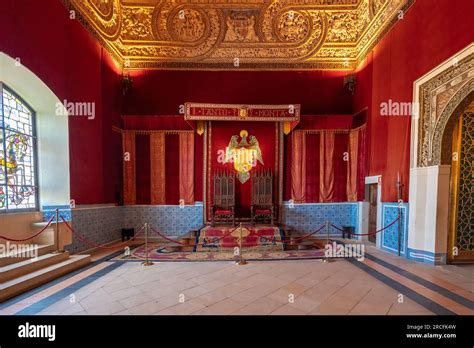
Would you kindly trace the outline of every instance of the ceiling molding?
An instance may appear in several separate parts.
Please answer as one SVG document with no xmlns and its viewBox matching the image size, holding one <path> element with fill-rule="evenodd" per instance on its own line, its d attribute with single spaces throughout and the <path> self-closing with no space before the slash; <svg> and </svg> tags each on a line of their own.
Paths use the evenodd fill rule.
<svg viewBox="0 0 474 348">
<path fill-rule="evenodd" d="M 61 0 L 110 53 L 123 69 L 254 70 L 353 70 L 415 0 L 248 0 L 244 1 L 214 0 L 161 1 L 157 0 Z"/>
</svg>

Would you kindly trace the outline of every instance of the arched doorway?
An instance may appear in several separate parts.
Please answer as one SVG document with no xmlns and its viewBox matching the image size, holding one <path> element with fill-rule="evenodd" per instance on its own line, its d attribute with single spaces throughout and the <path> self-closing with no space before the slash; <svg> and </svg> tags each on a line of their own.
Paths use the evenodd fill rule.
<svg viewBox="0 0 474 348">
<path fill-rule="evenodd" d="M 451 166 L 450 191 L 450 207 L 448 239 L 448 263 L 474 262 L 474 149 L 474 93 L 470 93 L 459 106 L 452 115 L 446 127 L 443 137 L 442 162 L 450 162 Z"/>
<path fill-rule="evenodd" d="M 463 215 L 455 221 L 450 218 L 455 215 L 452 209 L 457 201 L 458 209 L 461 202 L 463 207 L 456 214 L 469 212 L 473 204 L 472 191 L 461 191 L 463 196 L 460 201 L 461 189 L 465 187 L 460 184 L 459 191 L 455 190 L 457 186 L 451 182 L 457 178 L 465 181 L 467 177 L 456 176 L 452 159 L 453 152 L 453 137 L 456 126 L 461 116 L 465 114 L 474 98 L 474 43 L 469 45 L 415 81 L 413 93 L 416 110 L 411 124 L 410 179 L 408 249 L 407 257 L 416 261 L 434 264 L 443 264 L 460 261 L 460 247 L 454 248 L 456 244 L 463 243 L 463 262 L 474 262 L 469 249 L 472 249 L 472 210 L 468 218 Z M 459 238 L 458 226 L 460 221 L 469 221 L 467 239 L 462 227 Z M 471 175 L 471 190 L 472 190 L 472 161 L 470 166 L 459 167 L 458 172 Z M 466 130 L 464 139 L 468 141 L 468 133 L 473 131 Z M 462 140 L 462 133 L 456 137 L 456 141 Z M 470 192 L 466 199 L 464 192 Z M 456 166 L 462 164 L 455 161 Z M 463 148 L 470 152 L 467 146 Z M 454 254 L 458 254 L 455 259 Z"/>
</svg>

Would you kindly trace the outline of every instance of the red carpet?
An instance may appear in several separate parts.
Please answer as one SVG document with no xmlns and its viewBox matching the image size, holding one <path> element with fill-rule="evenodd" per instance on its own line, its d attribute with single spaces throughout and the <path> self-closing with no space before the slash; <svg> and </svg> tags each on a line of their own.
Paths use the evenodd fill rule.
<svg viewBox="0 0 474 348">
<path fill-rule="evenodd" d="M 224 248 L 232 248 L 240 246 L 240 239 L 242 235 L 242 248 L 260 248 L 264 247 L 266 249 L 270 248 L 274 249 L 283 250 L 282 244 L 277 242 L 282 240 L 282 231 L 277 227 L 271 226 L 263 227 L 243 226 L 241 231 L 241 227 L 214 227 L 208 226 L 201 229 L 198 239 L 198 244 L 195 250 L 198 251 L 209 251 Z"/>
<path fill-rule="evenodd" d="M 166 246 L 154 245 L 153 244 L 148 246 L 148 259 L 154 261 L 181 261 L 185 262 L 194 261 L 236 261 L 240 258 L 234 254 L 233 250 L 214 251 L 192 252 L 181 252 L 169 251 Z M 271 247 L 265 247 L 258 251 L 246 249 L 243 250 L 243 258 L 250 261 L 269 260 L 287 260 L 310 259 L 321 259 L 325 257 L 325 253 L 324 249 L 284 251 L 280 250 L 271 250 Z M 117 257 L 113 260 L 122 261 L 142 261 L 146 259 L 146 247 L 143 245 L 132 250 L 130 255 L 126 256 L 123 254 Z"/>
</svg>

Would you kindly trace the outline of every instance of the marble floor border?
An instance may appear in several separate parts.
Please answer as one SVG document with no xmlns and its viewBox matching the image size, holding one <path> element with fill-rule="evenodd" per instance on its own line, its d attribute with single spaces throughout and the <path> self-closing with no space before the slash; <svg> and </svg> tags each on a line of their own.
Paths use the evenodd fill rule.
<svg viewBox="0 0 474 348">
<path fill-rule="evenodd" d="M 445 306 L 436 302 L 432 295 L 421 292 L 414 286 L 409 281 L 419 284 L 427 289 L 432 291 L 453 301 L 462 306 L 472 309 L 474 304 L 468 299 L 432 282 L 371 254 L 365 252 L 364 257 L 368 259 L 368 263 L 361 262 L 355 259 L 348 258 L 344 259 L 393 289 L 398 291 L 425 308 L 438 315 L 454 315 L 459 314 L 459 312 L 451 310 L 453 306 Z M 135 260 L 125 261 L 112 260 L 123 252 L 117 251 L 103 257 L 80 269 L 50 282 L 6 302 L 0 305 L 0 310 L 10 307 L 14 308 L 16 304 L 20 304 L 18 312 L 11 312 L 17 315 L 29 315 L 36 314 L 63 298 L 121 266 L 126 262 L 135 262 Z M 85 276 L 72 283 L 66 281 L 72 277 L 76 276 L 96 266 L 103 264 L 105 261 L 109 264 L 91 274 Z M 29 299 L 53 286 L 59 286 L 59 289 L 53 293 L 42 298 L 35 302 L 27 303 Z M 404 278 L 401 281 L 396 279 L 389 273 L 394 272 Z M 23 301 L 25 307 L 20 307 Z M 344 244 L 341 240 L 336 242 Z M 61 283 L 64 283 L 64 287 L 61 287 Z M 270 261 L 279 261 L 277 260 L 267 260 Z M 373 267 L 377 265 L 380 267 Z"/>
<path fill-rule="evenodd" d="M 407 278 L 412 280 L 432 290 L 437 292 L 446 297 L 447 297 L 460 304 L 474 310 L 474 302 L 443 287 L 433 283 L 395 265 L 374 256 L 367 253 L 365 253 L 365 257 L 385 267 L 402 275 Z"/>
<path fill-rule="evenodd" d="M 123 265 L 112 262 L 110 265 L 98 271 L 93 274 L 86 277 L 71 285 L 66 287 L 51 295 L 37 302 L 32 304 L 26 308 L 14 314 L 16 315 L 34 315 L 45 309 L 51 305 L 55 303 L 61 299 L 71 294 L 77 290 L 85 286 Z"/>
<path fill-rule="evenodd" d="M 438 315 L 455 315 L 457 314 L 424 296 L 417 293 L 417 292 L 385 275 L 373 269 L 369 266 L 355 259 L 345 259 L 350 263 L 366 272 L 378 280 L 405 295 L 420 305 Z"/>
<path fill-rule="evenodd" d="M 94 261 L 89 264 L 74 271 L 44 284 L 36 288 L 30 290 L 20 295 L 6 301 L 0 304 L 0 311 L 6 308 L 16 304 L 37 294 L 51 287 L 59 284 L 94 267 L 115 257 L 121 254 L 122 250 L 117 252 L 114 252 Z M 92 277 L 93 275 L 88 276 Z"/>
</svg>

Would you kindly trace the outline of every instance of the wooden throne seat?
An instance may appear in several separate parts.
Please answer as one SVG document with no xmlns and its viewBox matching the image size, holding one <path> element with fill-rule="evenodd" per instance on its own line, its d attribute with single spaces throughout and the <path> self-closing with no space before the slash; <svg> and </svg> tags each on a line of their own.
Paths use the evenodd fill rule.
<svg viewBox="0 0 474 348">
<path fill-rule="evenodd" d="M 214 199 L 212 209 L 212 227 L 217 223 L 231 223 L 233 227 L 235 224 L 235 174 L 230 172 L 217 172 L 214 177 Z"/>
<path fill-rule="evenodd" d="M 274 220 L 273 188 L 273 173 L 269 169 L 252 173 L 251 184 L 252 182 L 252 193 L 251 216 L 251 222 L 255 225 L 258 219 L 262 219 L 264 223 L 268 219 L 273 226 Z"/>
</svg>

